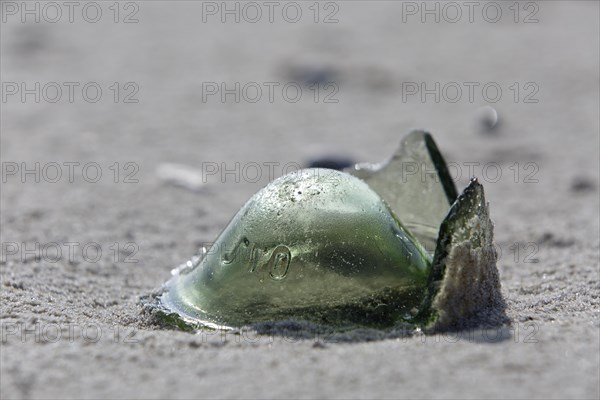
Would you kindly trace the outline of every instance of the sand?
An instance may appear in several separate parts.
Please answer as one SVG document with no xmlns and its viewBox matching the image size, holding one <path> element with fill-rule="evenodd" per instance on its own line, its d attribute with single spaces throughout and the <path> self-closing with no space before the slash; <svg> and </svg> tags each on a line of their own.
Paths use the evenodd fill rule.
<svg viewBox="0 0 600 400">
<path fill-rule="evenodd" d="M 54 11 L 40 3 L 40 22 L 21 22 L 20 3 L 4 2 L 1 30 L 1 151 L 3 179 L 1 189 L 1 398 L 596 398 L 600 395 L 599 218 L 599 4 L 593 1 L 520 3 L 516 22 L 512 2 L 502 3 L 502 18 L 493 23 L 494 11 L 479 4 L 470 23 L 467 7 L 453 24 L 454 11 L 439 4 L 440 23 L 431 16 L 422 24 L 419 3 L 343 1 L 320 6 L 317 24 L 311 2 L 297 2 L 303 17 L 293 24 L 293 9 L 283 17 L 278 7 L 269 23 L 267 9 L 256 23 L 246 22 L 256 14 L 240 5 L 240 23 L 211 14 L 221 3 L 142 1 L 111 9 L 112 2 L 97 2 L 103 16 L 94 24 L 94 9 L 75 8 L 71 24 L 67 7 L 56 24 Z M 159 328 L 143 313 L 140 298 L 160 288 L 174 266 L 188 259 L 204 243 L 213 241 L 242 204 L 271 178 L 322 156 L 333 155 L 361 161 L 379 161 L 391 155 L 401 137 L 415 127 L 429 130 L 454 171 L 460 191 L 474 174 L 484 185 L 500 254 L 498 268 L 511 325 L 434 335 L 363 331 L 330 337 L 293 322 L 263 329 L 261 336 L 246 330 L 239 335 L 210 332 L 195 334 Z M 232 93 L 220 99 L 221 82 L 232 88 L 239 82 L 239 104 Z M 304 81 L 302 86 L 290 85 L 288 94 L 281 91 L 285 83 Z M 432 92 L 421 99 L 421 82 Z M 31 91 L 21 99 L 21 82 Z M 338 23 L 323 23 L 332 12 Z M 299 86 L 303 97 L 291 102 Z M 185 177 L 173 183 L 172 171 Z M 272 103 L 268 97 L 268 85 L 274 88 Z M 98 86 L 103 96 L 93 103 Z M 254 101 L 256 86 L 264 93 Z"/>
</svg>

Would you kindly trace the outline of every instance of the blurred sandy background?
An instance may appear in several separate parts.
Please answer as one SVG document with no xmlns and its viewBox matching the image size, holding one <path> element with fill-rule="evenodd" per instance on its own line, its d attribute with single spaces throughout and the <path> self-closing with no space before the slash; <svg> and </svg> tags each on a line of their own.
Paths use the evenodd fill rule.
<svg viewBox="0 0 600 400">
<path fill-rule="evenodd" d="M 39 16 L 23 13 L 23 3 L 3 1 L 0 47 L 2 188 L 1 193 L 1 398 L 260 398 L 264 397 L 395 398 L 596 398 L 600 395 L 599 292 L 599 3 L 594 1 L 476 2 L 471 16 L 466 5 L 457 2 L 462 17 L 444 3 L 427 2 L 437 15 L 424 13 L 422 2 L 356 1 L 276 3 L 270 23 L 267 7 L 258 2 L 263 15 L 254 24 L 255 12 L 243 3 L 227 2 L 229 9 L 239 8 L 239 24 L 227 13 L 221 22 L 221 2 L 157 1 L 77 3 L 70 23 L 67 7 L 60 5 L 62 19 L 43 2 L 26 3 Z M 158 329 L 146 322 L 138 300 L 169 278 L 169 269 L 191 256 L 203 242 L 212 241 L 238 209 L 268 178 L 269 164 L 279 177 L 285 165 L 304 165 L 313 159 L 334 154 L 360 161 L 379 161 L 391 155 L 401 137 L 414 127 L 430 130 L 448 161 L 454 163 L 459 189 L 463 188 L 471 172 L 482 180 L 489 201 L 501 258 L 498 265 L 513 327 L 490 333 L 475 331 L 455 337 L 418 335 L 404 339 L 381 339 L 372 331 L 340 343 L 273 337 L 198 335 Z M 192 190 L 165 182 L 165 165 L 176 163 L 193 175 L 204 168 L 209 182 Z M 206 94 L 213 83 L 234 86 L 262 87 L 262 98 L 253 104 L 254 93 L 236 95 Z M 244 182 L 243 170 L 250 162 L 261 166 L 261 180 Z M 301 89 L 302 99 L 292 103 L 281 90 L 287 84 Z M 424 96 L 409 92 L 423 83 L 435 93 Z M 103 251 L 96 262 L 94 252 L 81 252 L 91 242 Z M 62 166 L 62 177 L 53 183 L 52 163 Z M 81 168 L 93 162 L 103 174 L 94 184 L 95 171 Z M 222 169 L 234 169 L 237 162 L 241 171 L 218 178 Z M 41 172 L 22 176 L 22 167 L 34 169 L 37 162 Z M 269 102 L 266 83 L 274 85 L 274 99 Z M 57 243 L 63 253 L 55 258 L 50 243 Z M 206 167 L 218 165 L 217 175 L 207 176 Z M 67 165 L 73 165 L 74 180 L 69 182 Z M 72 103 L 65 82 L 74 86 Z M 96 86 L 103 96 L 92 103 Z M 56 99 L 55 86 L 62 87 L 62 98 Z M 81 89 L 92 83 L 87 99 Z M 474 86 L 474 97 L 469 100 L 468 85 Z M 66 243 L 76 243 L 71 257 Z M 457 100 L 456 84 L 463 89 Z"/>
</svg>

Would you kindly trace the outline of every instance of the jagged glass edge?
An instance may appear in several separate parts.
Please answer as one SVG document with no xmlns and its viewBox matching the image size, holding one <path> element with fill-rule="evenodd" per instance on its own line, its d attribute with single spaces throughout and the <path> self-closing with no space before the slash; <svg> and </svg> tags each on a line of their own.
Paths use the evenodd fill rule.
<svg viewBox="0 0 600 400">
<path fill-rule="evenodd" d="M 493 225 L 489 217 L 483 186 L 474 177 L 465 189 L 453 204 L 440 227 L 440 231 L 436 245 L 436 250 L 432 262 L 427 288 L 427 292 L 416 320 L 423 326 L 432 329 L 441 328 L 437 323 L 439 311 L 435 309 L 434 302 L 439 293 L 446 275 L 446 260 L 453 247 L 463 243 L 453 243 L 453 234 L 459 229 L 466 226 L 469 220 L 482 217 L 486 219 L 479 227 L 480 237 L 489 237 L 489 242 L 481 243 L 476 249 L 480 251 L 488 251 L 495 252 L 493 245 Z M 470 206 L 477 202 L 474 209 Z M 495 270 L 495 276 L 497 280 L 497 270 Z M 489 227 L 489 231 L 482 231 Z M 491 268 L 496 268 L 495 263 Z M 474 270 L 473 273 L 479 272 Z"/>
<path fill-rule="evenodd" d="M 412 231 L 412 236 L 418 239 L 423 248 L 427 242 L 436 242 L 440 226 L 448 211 L 458 196 L 458 192 L 449 172 L 446 161 L 439 150 L 431 134 L 423 130 L 413 130 L 401 140 L 399 145 L 391 156 L 382 162 L 376 163 L 359 163 L 343 171 L 362 180 L 384 200 L 402 223 L 403 226 Z M 428 163 L 436 170 L 438 187 L 446 200 L 446 209 L 438 209 L 441 213 L 436 223 L 430 224 L 427 218 L 420 218 L 416 221 L 404 219 L 402 207 L 411 209 L 411 215 L 422 215 L 428 212 L 422 209 L 420 213 L 415 213 L 415 208 L 409 205 L 400 205 L 392 198 L 388 198 L 390 186 L 380 181 L 389 179 L 390 169 L 395 169 L 398 163 L 412 162 L 413 158 L 420 159 L 424 155 L 428 156 Z M 397 177 L 398 181 L 394 189 L 395 194 L 391 197 L 398 195 L 403 188 L 400 179 L 404 179 L 408 176 Z M 428 227 L 432 229 L 431 235 L 413 230 L 419 227 Z M 418 144 L 423 144 L 427 154 L 419 153 Z M 428 185 L 424 181 L 422 185 Z"/>
</svg>

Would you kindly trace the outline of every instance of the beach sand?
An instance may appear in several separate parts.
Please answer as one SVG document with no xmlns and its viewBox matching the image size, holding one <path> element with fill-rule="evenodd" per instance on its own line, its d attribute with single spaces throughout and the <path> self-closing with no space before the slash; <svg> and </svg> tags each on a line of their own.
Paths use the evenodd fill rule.
<svg viewBox="0 0 600 400">
<path fill-rule="evenodd" d="M 280 3 L 269 23 L 267 9 L 256 23 L 247 22 L 256 15 L 240 3 L 240 22 L 221 20 L 220 3 L 143 1 L 121 5 L 117 16 L 111 2 L 97 2 L 103 16 L 93 24 L 93 9 L 76 8 L 70 23 L 66 7 L 58 23 L 46 22 L 56 15 L 40 3 L 41 20 L 21 22 L 20 3 L 4 2 L 1 31 L 2 139 L 0 314 L 2 328 L 0 397 L 7 398 L 596 398 L 600 397 L 599 216 L 599 64 L 599 2 L 544 1 L 518 4 L 518 15 L 503 2 L 501 19 L 493 23 L 494 10 L 479 2 L 471 24 L 467 7 L 453 24 L 454 12 L 438 3 L 440 23 L 431 16 L 421 23 L 420 3 L 344 1 L 318 5 L 318 17 L 311 2 L 299 2 L 300 21 Z M 434 335 L 389 336 L 366 330 L 332 338 L 300 330 L 293 322 L 271 334 L 206 332 L 195 334 L 159 328 L 142 311 L 141 298 L 155 291 L 170 277 L 170 269 L 185 261 L 205 243 L 213 241 L 247 199 L 270 180 L 317 158 L 333 155 L 361 161 L 381 161 L 391 155 L 402 137 L 415 127 L 431 131 L 453 172 L 460 191 L 474 174 L 484 184 L 499 252 L 498 268 L 511 325 Z M 171 163 L 188 172 L 182 186 L 168 183 L 164 170 Z M 221 82 L 234 91 L 221 102 Z M 302 98 L 294 103 L 296 89 L 301 88 Z M 258 86 L 263 95 L 254 102 Z"/>
</svg>

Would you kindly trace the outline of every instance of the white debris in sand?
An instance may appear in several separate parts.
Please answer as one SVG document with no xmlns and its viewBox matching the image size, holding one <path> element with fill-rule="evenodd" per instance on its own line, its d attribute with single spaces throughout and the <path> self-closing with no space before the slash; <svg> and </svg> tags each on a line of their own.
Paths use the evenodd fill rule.
<svg viewBox="0 0 600 400">
<path fill-rule="evenodd" d="M 156 170 L 156 174 L 159 179 L 167 183 L 187 189 L 196 192 L 201 191 L 206 184 L 202 170 L 181 164 L 171 163 L 160 163 Z"/>
</svg>

